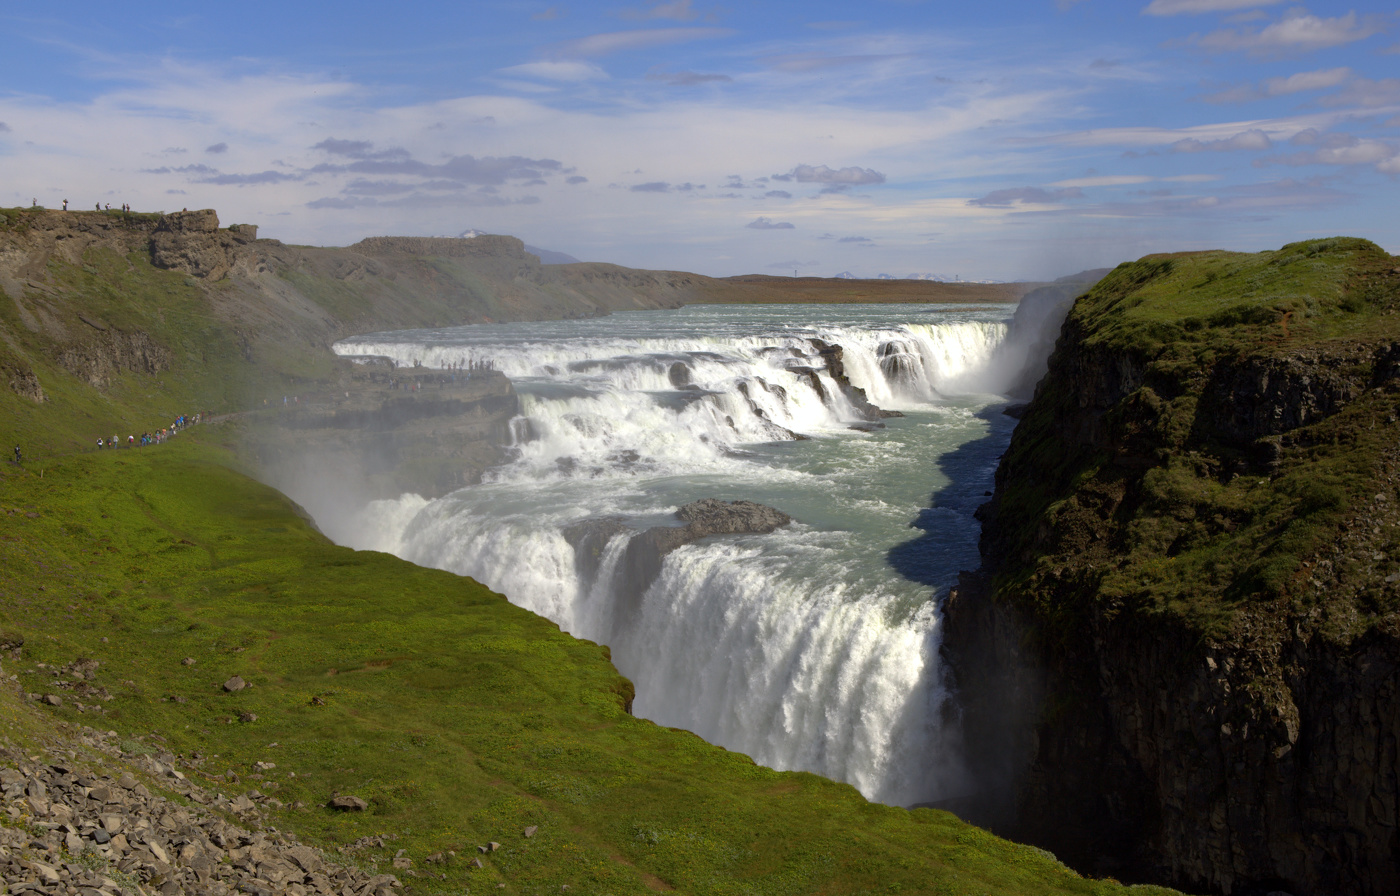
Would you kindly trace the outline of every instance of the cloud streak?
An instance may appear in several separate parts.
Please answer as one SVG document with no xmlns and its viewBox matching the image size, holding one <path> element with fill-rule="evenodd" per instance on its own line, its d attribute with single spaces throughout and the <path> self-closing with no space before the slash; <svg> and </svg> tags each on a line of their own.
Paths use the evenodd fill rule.
<svg viewBox="0 0 1400 896">
<path fill-rule="evenodd" d="M 853 166 L 837 169 L 833 169 L 825 165 L 815 166 L 803 164 L 797 166 L 787 173 L 772 176 L 772 180 L 845 186 L 881 184 L 886 181 L 885 175 L 872 169 Z"/>
<path fill-rule="evenodd" d="M 968 201 L 967 205 L 985 208 L 1007 208 L 1017 205 L 1057 205 L 1069 200 L 1082 198 L 1084 194 L 1081 189 L 1074 187 L 1047 190 L 1035 187 L 1023 187 L 997 190 L 979 198 Z"/>
<path fill-rule="evenodd" d="M 1376 19 L 1360 20 L 1354 11 L 1334 18 L 1322 18 L 1299 10 L 1288 13 L 1282 20 L 1258 29 L 1222 29 L 1208 33 L 1194 40 L 1196 45 L 1207 51 L 1242 51 L 1258 56 L 1297 54 L 1340 46 L 1365 39 L 1382 31 L 1383 24 Z"/>
<path fill-rule="evenodd" d="M 712 27 L 694 28 L 675 27 L 671 28 L 643 29 L 596 34 L 563 43 L 554 48 L 557 59 L 577 59 L 601 57 L 629 51 L 642 50 L 703 40 L 712 40 L 728 36 L 732 33 L 728 29 Z"/>
<path fill-rule="evenodd" d="M 1276 5 L 1284 0 L 1153 0 L 1150 4 L 1142 10 L 1142 14 L 1161 17 L 1188 14 L 1198 14 L 1228 12 Z"/>
</svg>

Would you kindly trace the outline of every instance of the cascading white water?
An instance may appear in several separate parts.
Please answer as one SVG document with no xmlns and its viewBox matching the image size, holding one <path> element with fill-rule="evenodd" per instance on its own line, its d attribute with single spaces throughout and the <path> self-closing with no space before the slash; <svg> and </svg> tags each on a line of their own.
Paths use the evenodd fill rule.
<svg viewBox="0 0 1400 896">
<path fill-rule="evenodd" d="M 960 782 L 938 657 L 937 594 L 977 561 L 975 507 L 981 500 L 1012 424 L 996 411 L 1008 361 L 1000 356 L 1009 307 L 951 310 L 939 306 L 699 307 L 673 312 L 636 312 L 592 321 L 497 325 L 359 336 L 335 346 L 342 355 L 376 355 L 435 368 L 489 364 L 510 376 L 522 398 L 514 460 L 479 484 L 431 502 L 415 496 L 377 502 L 331 530 L 342 541 L 473 576 L 580 637 L 610 643 L 615 663 L 636 685 L 635 713 L 661 723 L 685 728 L 773 767 L 805 769 L 850 782 L 872 799 L 905 805 L 957 794 Z M 677 506 L 705 497 L 756 500 L 790 513 L 797 522 L 769 535 L 725 537 L 687 545 L 667 555 L 654 582 L 630 582 L 620 560 L 635 533 L 670 521 Z M 836 367 L 876 405 L 906 413 L 880 429 L 840 380 Z M 617 534 L 588 543 L 577 536 L 579 522 L 604 520 Z M 936 489 L 935 507 L 919 515 Z"/>
</svg>

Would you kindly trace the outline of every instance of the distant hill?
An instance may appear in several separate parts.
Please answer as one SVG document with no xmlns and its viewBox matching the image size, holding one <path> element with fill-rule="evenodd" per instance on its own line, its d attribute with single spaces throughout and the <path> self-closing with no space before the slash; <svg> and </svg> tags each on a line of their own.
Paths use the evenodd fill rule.
<svg viewBox="0 0 1400 896">
<path fill-rule="evenodd" d="M 565 253 L 552 250 L 542 249 L 525 243 L 525 251 L 535 255 L 540 258 L 541 264 L 547 265 L 562 264 L 573 264 L 582 263 L 581 260 Z"/>
<path fill-rule="evenodd" d="M 564 253 L 546 249 L 542 249 L 525 243 L 524 248 L 526 252 L 536 255 L 544 265 L 563 264 L 573 264 L 582 263 L 580 259 Z M 488 235 L 484 232 L 474 229 L 469 229 L 459 234 L 458 239 L 471 239 L 481 236 Z"/>
</svg>

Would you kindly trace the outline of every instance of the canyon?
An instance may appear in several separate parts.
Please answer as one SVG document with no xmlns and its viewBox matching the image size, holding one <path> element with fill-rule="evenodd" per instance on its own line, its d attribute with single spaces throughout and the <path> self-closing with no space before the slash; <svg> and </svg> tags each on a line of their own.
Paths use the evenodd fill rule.
<svg viewBox="0 0 1400 896">
<path fill-rule="evenodd" d="M 1400 485 L 1400 321 L 1400 261 L 1364 240 L 1298 242 L 1269 253 L 1180 253 L 1120 265 L 1089 291 L 1074 283 L 1060 290 L 1058 341 L 1038 340 L 1047 367 L 1006 382 L 1006 391 L 1034 389 L 997 467 L 990 502 L 979 510 L 981 568 L 964 573 L 945 601 L 943 640 L 972 789 L 942 803 L 996 832 L 1040 846 L 1082 872 L 1220 893 L 1391 893 L 1400 887 Z M 409 491 L 441 497 L 500 465 L 521 396 L 499 371 L 453 379 L 441 370 L 334 357 L 333 343 L 366 332 L 520 320 L 584 318 L 713 302 L 1010 301 L 1037 285 L 774 283 L 787 278 L 712 278 L 601 265 L 542 265 L 513 238 L 372 238 L 344 249 L 286 246 L 205 211 L 156 216 L 6 210 L 0 226 L 0 401 L 5 439 L 59 468 L 98 432 L 167 424 L 173 414 L 202 408 L 227 421 L 219 437 L 246 471 L 292 459 L 309 442 L 332 460 L 322 474 L 365 482 L 375 500 Z M 629 705 L 631 685 L 606 684 Z"/>
</svg>

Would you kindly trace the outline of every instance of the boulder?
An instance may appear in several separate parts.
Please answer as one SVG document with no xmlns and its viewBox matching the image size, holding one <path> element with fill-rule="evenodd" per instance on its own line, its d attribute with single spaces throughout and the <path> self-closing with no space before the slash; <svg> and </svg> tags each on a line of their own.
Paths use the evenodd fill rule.
<svg viewBox="0 0 1400 896">
<path fill-rule="evenodd" d="M 642 597 L 659 573 L 665 556 L 675 549 L 711 536 L 746 534 L 767 534 L 793 521 L 790 516 L 771 507 L 748 501 L 725 502 L 711 497 L 682 506 L 676 513 L 676 518 L 685 524 L 681 526 L 658 526 L 647 530 L 631 540 L 622 561 L 626 581 L 623 593 L 631 596 L 632 607 L 620 607 L 621 612 L 615 621 L 615 627 L 628 625 Z"/>
<path fill-rule="evenodd" d="M 240 677 L 236 675 L 226 681 L 222 686 L 224 691 L 231 693 L 243 690 L 249 685 Z"/>
<path fill-rule="evenodd" d="M 328 803 L 328 807 L 341 811 L 365 811 L 368 807 L 368 803 L 359 797 L 346 795 L 348 796 L 337 796 L 331 799 Z"/>
</svg>

